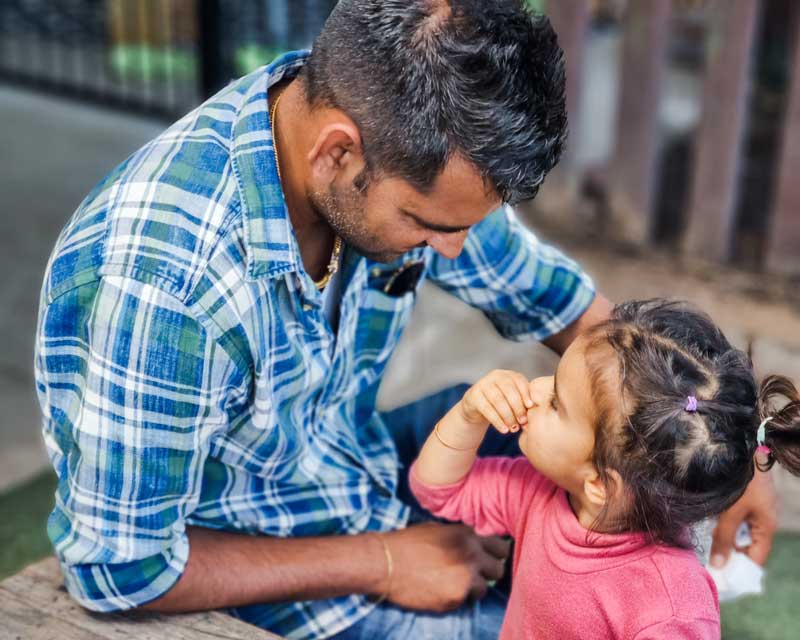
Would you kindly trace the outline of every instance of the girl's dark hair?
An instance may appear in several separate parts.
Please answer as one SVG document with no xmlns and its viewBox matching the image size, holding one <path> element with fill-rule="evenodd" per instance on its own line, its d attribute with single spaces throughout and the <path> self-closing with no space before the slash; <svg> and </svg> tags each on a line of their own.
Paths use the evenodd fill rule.
<svg viewBox="0 0 800 640">
<path fill-rule="evenodd" d="M 423 193 L 429 191 L 451 157 L 457 154 L 476 167 L 488 187 L 508 203 L 533 198 L 545 176 L 559 160 L 565 141 L 567 127 L 564 56 L 548 18 L 532 14 L 520 0 L 339 0 L 314 44 L 312 52 L 301 74 L 308 102 L 313 107 L 324 106 L 342 109 L 360 128 L 367 170 L 357 180 L 359 189 L 365 188 L 371 176 L 378 174 L 402 178 Z"/>
<path fill-rule="evenodd" d="M 768 376 L 758 388 L 748 355 L 732 346 L 708 316 L 683 302 L 661 300 L 631 301 L 616 307 L 610 320 L 591 330 L 586 354 L 598 416 L 593 462 L 611 495 L 615 495 L 614 471 L 620 475 L 624 489 L 620 500 L 610 502 L 595 524 L 606 529 L 646 532 L 653 542 L 688 547 L 688 526 L 725 510 L 741 496 L 754 475 L 758 425 L 767 417 L 773 417 L 766 425 L 766 446 L 772 451 L 759 466 L 765 471 L 777 461 L 794 475 L 800 475 L 800 397 L 794 383 L 782 376 Z M 618 369 L 608 369 L 608 345 L 618 359 Z M 686 410 L 688 396 L 697 398 L 697 411 Z"/>
</svg>

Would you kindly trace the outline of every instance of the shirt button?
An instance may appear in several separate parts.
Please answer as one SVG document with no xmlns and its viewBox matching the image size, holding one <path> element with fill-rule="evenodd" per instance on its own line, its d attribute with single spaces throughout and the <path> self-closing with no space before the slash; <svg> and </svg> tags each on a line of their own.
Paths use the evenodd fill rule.
<svg viewBox="0 0 800 640">
<path fill-rule="evenodd" d="M 372 277 L 379 277 L 381 274 L 381 269 L 378 267 L 376 267 L 372 269 L 371 272 Z"/>
</svg>

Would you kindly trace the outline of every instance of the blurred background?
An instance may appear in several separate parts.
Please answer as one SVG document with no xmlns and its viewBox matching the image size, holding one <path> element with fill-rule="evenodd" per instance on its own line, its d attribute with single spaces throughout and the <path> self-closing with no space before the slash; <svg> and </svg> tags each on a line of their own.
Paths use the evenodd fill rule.
<svg viewBox="0 0 800 640">
<path fill-rule="evenodd" d="M 759 373 L 776 371 L 800 380 L 800 175 L 800 49 L 796 48 L 800 2 L 793 0 L 540 0 L 531 4 L 551 17 L 567 56 L 570 138 L 566 156 L 534 202 L 520 207 L 519 214 L 537 233 L 580 262 L 610 299 L 675 295 L 693 301 L 712 314 L 739 347 L 750 350 Z M 54 483 L 41 442 L 32 370 L 33 342 L 41 277 L 57 234 L 92 185 L 129 154 L 226 83 L 266 63 L 284 50 L 309 47 L 336 0 L 1 0 L 0 5 L 0 187 L 4 209 L 0 216 L 0 423 L 0 579 L 50 552 L 43 525 L 51 506 Z M 483 317 L 432 288 L 425 288 L 381 391 L 380 405 L 391 408 L 449 384 L 474 380 L 493 367 L 512 367 L 532 376 L 552 372 L 556 359 L 542 346 L 510 344 L 498 338 Z M 767 569 L 766 594 L 723 606 L 724 638 L 795 638 L 800 615 L 794 605 L 800 601 L 800 483 L 778 469 L 775 474 L 781 498 L 781 530 Z"/>
</svg>

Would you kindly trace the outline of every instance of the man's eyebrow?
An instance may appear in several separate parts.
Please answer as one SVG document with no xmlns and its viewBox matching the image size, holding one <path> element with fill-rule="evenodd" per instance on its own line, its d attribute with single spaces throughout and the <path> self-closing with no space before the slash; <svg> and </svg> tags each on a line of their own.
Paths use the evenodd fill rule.
<svg viewBox="0 0 800 640">
<path fill-rule="evenodd" d="M 442 225 L 431 223 L 408 211 L 401 208 L 400 211 L 405 215 L 411 218 L 421 226 L 430 230 L 442 233 L 459 233 L 470 229 L 472 225 L 464 226 L 454 226 Z"/>
</svg>

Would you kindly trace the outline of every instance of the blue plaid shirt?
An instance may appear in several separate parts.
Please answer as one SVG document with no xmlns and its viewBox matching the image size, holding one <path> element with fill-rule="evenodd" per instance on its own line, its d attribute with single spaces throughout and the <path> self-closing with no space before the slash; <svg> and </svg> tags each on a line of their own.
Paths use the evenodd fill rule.
<svg viewBox="0 0 800 640">
<path fill-rule="evenodd" d="M 334 336 L 324 314 L 319 294 L 303 268 L 276 171 L 267 106 L 267 87 L 298 72 L 308 54 L 292 53 L 230 85 L 125 161 L 88 195 L 61 235 L 49 263 L 43 288 L 36 349 L 37 388 L 43 412 L 44 438 L 60 482 L 47 530 L 62 564 L 68 590 L 85 607 L 103 612 L 137 607 L 164 594 L 181 577 L 189 552 L 187 525 L 283 537 L 350 534 L 398 529 L 406 523 L 409 509 L 395 497 L 399 468 L 392 440 L 375 408 L 376 394 L 388 360 L 411 313 L 419 284 L 426 278 L 486 314 L 501 334 L 514 340 L 541 340 L 574 322 L 594 298 L 591 282 L 571 260 L 535 239 L 507 209 L 497 211 L 470 231 L 461 256 L 448 261 L 427 248 L 416 249 L 394 264 L 377 264 L 344 249 L 339 332 Z M 290 638 L 324 638 L 352 625 L 374 607 L 361 595 L 324 600 L 258 605 L 237 609 L 234 614 Z M 416 261 L 421 277 L 399 291 L 385 292 L 400 266 Z"/>
</svg>

